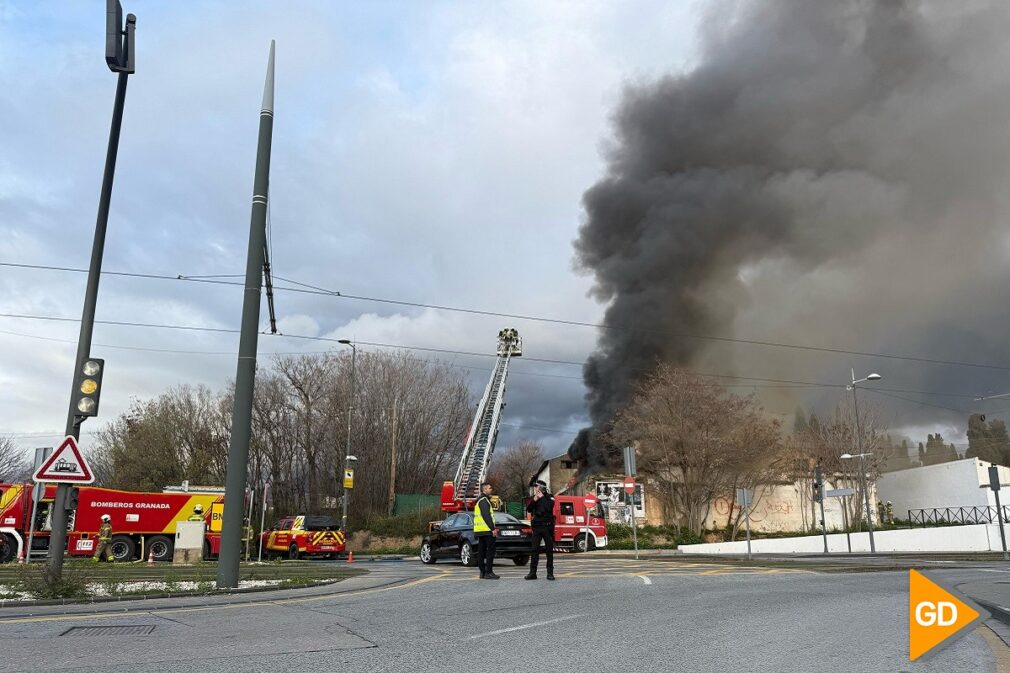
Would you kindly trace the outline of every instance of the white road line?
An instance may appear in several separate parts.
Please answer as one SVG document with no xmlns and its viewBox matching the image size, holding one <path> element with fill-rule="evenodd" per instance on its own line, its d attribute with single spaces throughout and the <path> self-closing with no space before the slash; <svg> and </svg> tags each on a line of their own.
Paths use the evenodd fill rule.
<svg viewBox="0 0 1010 673">
<path fill-rule="evenodd" d="M 642 575 L 638 575 L 635 577 L 638 577 L 643 580 L 644 584 L 649 585 L 653 584 L 652 583 L 651 579 L 649 577 Z"/>
<path fill-rule="evenodd" d="M 554 619 L 503 629 L 485 633 L 470 636 L 469 639 L 476 639 L 508 633 L 547 625 L 571 620 L 587 616 L 589 615 L 571 615 Z"/>
</svg>

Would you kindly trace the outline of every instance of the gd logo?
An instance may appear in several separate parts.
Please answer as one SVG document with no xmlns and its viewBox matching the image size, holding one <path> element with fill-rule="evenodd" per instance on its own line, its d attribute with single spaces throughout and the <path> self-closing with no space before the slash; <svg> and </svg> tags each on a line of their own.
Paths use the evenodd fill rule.
<svg viewBox="0 0 1010 673">
<path fill-rule="evenodd" d="M 970 632 L 969 626 L 973 626 L 988 616 L 984 611 L 943 588 L 917 571 L 909 570 L 909 657 L 913 662 L 926 654 L 954 641 Z"/>
</svg>

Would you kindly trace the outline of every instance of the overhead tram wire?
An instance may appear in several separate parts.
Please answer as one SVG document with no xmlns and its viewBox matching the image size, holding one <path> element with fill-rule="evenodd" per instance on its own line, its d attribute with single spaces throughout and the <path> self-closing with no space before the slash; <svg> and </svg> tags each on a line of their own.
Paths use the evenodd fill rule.
<svg viewBox="0 0 1010 673">
<path fill-rule="evenodd" d="M 672 337 L 824 353 L 905 361 L 944 366 L 953 366 L 1004 371 L 1010 371 L 1010 365 L 1001 365 L 886 353 L 854 350 L 751 339 L 706 335 L 701 335 L 637 327 L 633 327 L 504 312 L 348 294 L 274 276 L 278 280 L 299 285 L 303 287 L 275 287 L 276 290 L 394 305 L 538 322 L 612 330 L 622 330 L 659 333 Z M 205 276 L 168 275 L 103 271 L 103 275 L 150 279 L 192 282 L 236 286 L 242 286 L 242 283 L 218 280 Z M 86 269 L 5 262 L 0 262 L 4 267 L 86 273 Z"/>
<path fill-rule="evenodd" d="M 823 388 L 828 389 L 844 388 L 845 384 L 701 372 L 696 374 L 703 378 L 727 379 L 733 381 L 747 381 L 755 383 L 730 383 L 721 385 L 728 388 L 789 389 Z M 490 358 L 496 356 L 489 353 L 363 341 L 356 341 L 359 345 L 385 349 L 435 352 L 441 354 Z M 123 326 L 205 331 L 221 333 L 238 333 L 234 329 L 118 321 L 99 321 L 95 323 Z M 204 351 L 167 349 L 109 344 L 95 344 L 106 348 L 189 355 L 236 355 L 234 351 Z M 889 389 L 874 388 L 874 393 L 900 393 L 931 396 L 963 398 L 974 398 L 974 394 L 900 389 Z M 78 322 L 76 318 L 0 313 L 0 317 L 67 322 Z M 266 336 L 328 342 L 337 342 L 334 338 L 263 332 Z M 516 368 L 514 374 L 581 381 L 582 377 L 526 371 Z M 72 341 L 52 337 L 0 330 L 1 334 L 48 341 L 72 343 Z M 528 362 L 582 366 L 582 362 L 555 359 L 523 357 Z M 491 369 L 422 358 L 423 361 L 459 368 L 482 371 Z M 264 355 L 301 355 L 324 354 L 331 351 L 264 352 Z M 942 409 L 967 413 L 950 407 L 930 405 Z M 917 404 L 916 400 L 905 400 Z"/>
</svg>

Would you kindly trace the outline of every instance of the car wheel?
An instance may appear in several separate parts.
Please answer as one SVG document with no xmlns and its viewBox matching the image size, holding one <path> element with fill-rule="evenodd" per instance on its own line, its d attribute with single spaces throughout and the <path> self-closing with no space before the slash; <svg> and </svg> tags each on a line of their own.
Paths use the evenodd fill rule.
<svg viewBox="0 0 1010 673">
<path fill-rule="evenodd" d="M 153 555 L 154 561 L 171 561 L 173 556 L 173 543 L 167 536 L 155 536 L 150 539 L 148 543 L 148 553 Z"/>
<path fill-rule="evenodd" d="M 432 564 L 436 563 L 436 559 L 434 555 L 429 542 L 426 541 L 422 543 L 420 551 L 420 560 L 426 564 Z"/>
<path fill-rule="evenodd" d="M 288 551 L 288 560 L 297 560 L 299 557 L 299 550 L 297 544 L 291 544 Z"/>
<path fill-rule="evenodd" d="M 521 556 L 517 556 L 512 559 L 513 563 L 517 566 L 525 566 L 529 560 L 528 556 L 523 555 Z"/>
<path fill-rule="evenodd" d="M 113 536 L 111 542 L 111 555 L 113 560 L 118 562 L 131 561 L 134 559 L 136 552 L 136 546 L 133 539 L 125 536 Z"/>
<path fill-rule="evenodd" d="M 472 567 L 476 566 L 476 560 L 473 553 L 473 548 L 469 542 L 463 542 L 460 548 L 460 559 L 464 567 Z"/>
</svg>

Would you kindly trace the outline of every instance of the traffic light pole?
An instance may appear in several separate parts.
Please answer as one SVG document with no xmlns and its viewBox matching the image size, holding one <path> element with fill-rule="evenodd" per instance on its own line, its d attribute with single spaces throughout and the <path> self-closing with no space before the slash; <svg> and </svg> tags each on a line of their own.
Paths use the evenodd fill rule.
<svg viewBox="0 0 1010 673">
<path fill-rule="evenodd" d="M 96 225 L 86 289 L 73 381 L 77 382 L 77 376 L 90 354 L 103 256 L 120 135 L 129 72 L 119 72 L 118 80 Z M 50 575 L 56 578 L 61 577 L 66 539 L 66 532 L 68 520 L 67 497 L 70 487 L 66 484 L 58 484 L 53 506 L 52 522 L 47 563 Z M 82 417 L 78 417 L 75 402 L 78 396 L 76 389 L 72 387 L 65 433 L 79 440 Z"/>
</svg>

